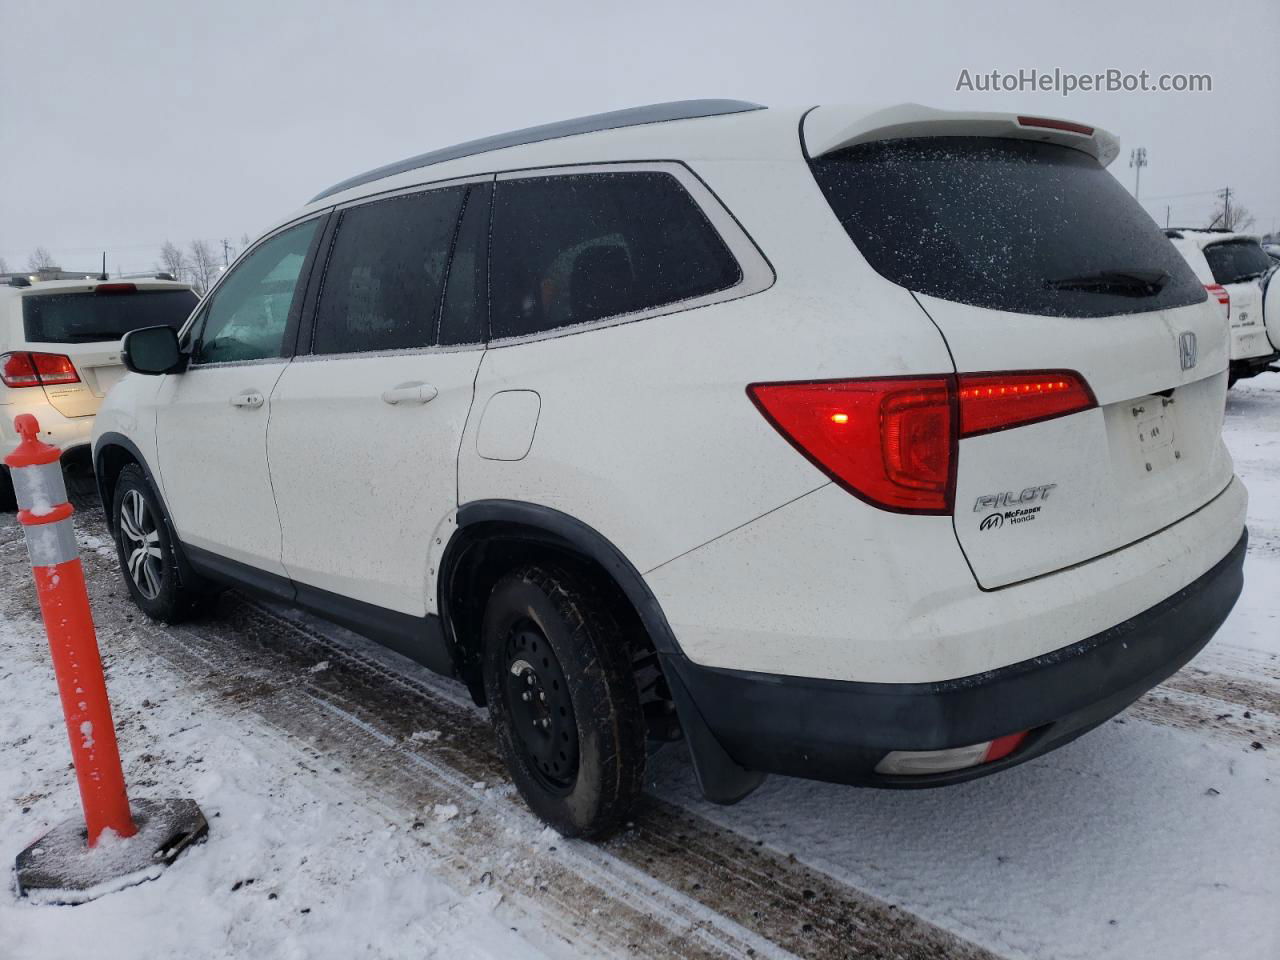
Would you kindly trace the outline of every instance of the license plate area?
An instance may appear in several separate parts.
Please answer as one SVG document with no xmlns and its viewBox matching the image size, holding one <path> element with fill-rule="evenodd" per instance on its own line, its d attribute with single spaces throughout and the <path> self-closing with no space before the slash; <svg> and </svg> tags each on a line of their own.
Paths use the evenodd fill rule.
<svg viewBox="0 0 1280 960">
<path fill-rule="evenodd" d="M 1129 407 L 1133 433 L 1144 472 L 1155 473 L 1166 469 L 1181 457 L 1176 447 L 1174 405 L 1173 397 L 1149 396 L 1130 402 Z"/>
</svg>

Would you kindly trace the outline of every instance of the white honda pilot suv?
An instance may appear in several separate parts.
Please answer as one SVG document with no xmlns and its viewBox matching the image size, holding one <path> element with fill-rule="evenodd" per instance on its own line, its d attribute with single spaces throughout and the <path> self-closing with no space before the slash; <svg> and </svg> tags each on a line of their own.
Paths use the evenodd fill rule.
<svg viewBox="0 0 1280 960">
<path fill-rule="evenodd" d="M 182 330 L 138 330 L 125 339 L 130 375 L 113 390 L 94 428 L 95 468 L 131 594 L 147 615 L 170 622 L 202 606 L 218 585 L 236 584 L 322 614 L 463 682 L 489 711 L 512 778 L 531 807 L 564 834 L 602 835 L 621 819 L 643 785 L 647 740 L 685 740 L 707 798 L 736 802 L 771 772 L 862 785 L 924 788 L 996 772 L 1059 746 L 1112 716 L 1196 655 L 1227 616 L 1241 589 L 1246 497 L 1221 438 L 1229 347 L 1219 306 L 1146 214 L 1105 168 L 1119 148 L 1109 133 L 1058 119 L 920 108 L 775 110 L 735 101 L 696 101 L 624 110 L 447 148 L 357 176 L 323 192 L 244 252 Z"/>
</svg>

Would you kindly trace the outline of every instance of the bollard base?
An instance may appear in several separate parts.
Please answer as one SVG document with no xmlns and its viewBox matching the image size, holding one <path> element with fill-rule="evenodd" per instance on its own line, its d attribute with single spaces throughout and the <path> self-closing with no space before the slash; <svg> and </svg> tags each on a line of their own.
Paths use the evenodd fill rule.
<svg viewBox="0 0 1280 960">
<path fill-rule="evenodd" d="M 86 831 L 83 820 L 75 817 L 56 826 L 18 855 L 16 865 L 18 893 L 37 903 L 77 904 L 155 878 L 190 845 L 206 838 L 209 824 L 193 799 L 134 800 L 130 806 L 138 833 L 126 839 L 105 835 L 93 850 L 86 844 Z"/>
</svg>

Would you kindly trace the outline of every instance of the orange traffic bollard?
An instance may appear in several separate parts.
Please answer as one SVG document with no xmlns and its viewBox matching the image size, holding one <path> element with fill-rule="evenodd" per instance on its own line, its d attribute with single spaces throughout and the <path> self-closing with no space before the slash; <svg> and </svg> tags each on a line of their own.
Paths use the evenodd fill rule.
<svg viewBox="0 0 1280 960">
<path fill-rule="evenodd" d="M 136 833 L 129 806 L 107 691 L 72 520 L 74 509 L 67 500 L 58 449 L 37 440 L 38 422 L 28 413 L 15 419 L 15 427 L 23 441 L 4 461 L 11 470 L 19 507 L 18 522 L 24 526 L 36 589 L 48 638 L 72 752 L 86 824 L 88 846 L 96 846 L 103 830 L 110 829 L 123 838 Z"/>
<path fill-rule="evenodd" d="M 102 666 L 73 524 L 74 509 L 67 498 L 58 449 L 38 441 L 39 425 L 31 414 L 17 416 L 14 425 L 22 440 L 4 460 L 10 471 L 19 508 L 18 521 L 23 527 L 65 718 L 85 821 L 56 827 L 17 857 L 19 892 L 41 891 L 54 902 L 79 902 L 105 891 L 114 880 L 148 879 L 207 831 L 207 824 L 193 800 L 143 801 L 130 808 Z M 91 859 L 107 830 L 126 842 L 141 832 L 140 843 L 132 851 Z"/>
</svg>

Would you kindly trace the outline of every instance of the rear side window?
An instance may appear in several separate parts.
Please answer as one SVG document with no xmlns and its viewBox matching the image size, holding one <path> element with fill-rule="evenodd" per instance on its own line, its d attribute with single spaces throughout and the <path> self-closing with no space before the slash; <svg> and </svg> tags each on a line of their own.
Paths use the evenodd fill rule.
<svg viewBox="0 0 1280 960">
<path fill-rule="evenodd" d="M 24 332 L 27 342 L 72 343 L 119 340 L 128 331 L 145 327 L 163 325 L 180 328 L 197 303 L 197 296 L 190 290 L 121 290 L 28 296 L 23 299 Z"/>
<path fill-rule="evenodd" d="M 1231 240 L 1208 245 L 1202 250 L 1217 284 L 1229 284 L 1249 281 L 1265 275 L 1275 264 L 1257 242 L 1249 240 Z"/>
<path fill-rule="evenodd" d="M 1051 316 L 1088 317 L 1166 309 L 1203 301 L 1207 294 L 1193 272 L 1138 203 L 1093 157 L 1071 148 L 1023 140 L 952 137 L 891 140 L 859 145 L 812 160 L 811 168 L 829 204 L 861 253 L 880 275 L 908 289 L 947 300 L 1013 312 Z"/>
<path fill-rule="evenodd" d="M 324 276 L 315 317 L 312 354 L 331 354 L 426 347 L 434 343 L 450 256 L 467 188 L 454 187 L 376 201 L 343 211 Z"/>
<path fill-rule="evenodd" d="M 621 172 L 558 176 L 504 181 L 497 185 L 493 223 L 492 270 L 492 337 L 497 338 L 527 335 L 693 299 L 738 284 L 742 270 L 707 218 L 674 176 L 657 172 Z"/>
</svg>

